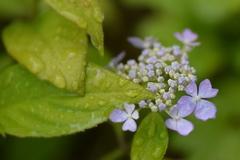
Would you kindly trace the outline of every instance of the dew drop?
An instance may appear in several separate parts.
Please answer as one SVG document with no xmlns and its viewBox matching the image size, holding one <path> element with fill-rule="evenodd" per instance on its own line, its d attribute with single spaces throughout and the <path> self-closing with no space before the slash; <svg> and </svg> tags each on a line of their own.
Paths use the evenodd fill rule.
<svg viewBox="0 0 240 160">
<path fill-rule="evenodd" d="M 96 97 L 92 96 L 89 96 L 91 97 L 88 99 L 92 100 Z"/>
<path fill-rule="evenodd" d="M 163 148 L 160 146 L 156 147 L 155 147 L 152 152 L 152 154 L 151 154 L 153 158 L 158 159 L 163 156 L 164 152 L 165 152 Z"/>
<path fill-rule="evenodd" d="M 45 69 L 45 66 L 43 62 L 38 58 L 34 56 L 30 56 L 29 58 L 28 69 L 35 74 L 39 73 L 40 72 Z"/>
<path fill-rule="evenodd" d="M 126 90 L 124 91 L 124 95 L 125 95 L 132 98 L 138 96 L 141 92 L 141 90 L 133 89 L 131 90 Z"/>
<path fill-rule="evenodd" d="M 102 13 L 100 9 L 101 8 L 95 8 L 92 10 L 92 14 L 95 20 L 97 20 L 100 24 L 103 20 L 103 18 Z"/>
<path fill-rule="evenodd" d="M 70 70 L 73 68 L 71 67 L 73 66 L 69 65 L 66 67 Z"/>
<path fill-rule="evenodd" d="M 165 139 L 167 136 L 167 132 L 164 130 L 163 129 L 160 135 L 160 139 Z"/>
<path fill-rule="evenodd" d="M 156 127 L 153 123 L 152 126 L 151 124 L 147 134 L 148 136 L 148 138 L 150 138 L 154 137 L 156 131 Z"/>
<path fill-rule="evenodd" d="M 76 103 L 76 106 L 74 107 L 78 108 L 80 105 L 80 103 Z"/>
<path fill-rule="evenodd" d="M 110 87 L 112 83 L 111 82 L 107 82 L 106 84 L 106 88 L 109 88 Z"/>
<path fill-rule="evenodd" d="M 104 106 L 108 105 L 107 104 L 107 101 L 101 100 L 99 100 L 98 104 L 103 107 Z"/>
<path fill-rule="evenodd" d="M 24 84 L 25 87 L 29 87 L 29 82 L 25 82 L 25 86 Z"/>
<path fill-rule="evenodd" d="M 73 82 L 72 86 L 73 90 L 77 90 L 78 88 L 78 82 L 77 81 L 73 81 Z"/>
<path fill-rule="evenodd" d="M 128 83 L 130 83 L 128 81 L 124 79 L 120 79 L 118 84 L 119 84 L 120 87 L 122 87 L 126 85 Z"/>
<path fill-rule="evenodd" d="M 85 73 L 82 73 L 80 77 L 80 80 L 83 81 L 85 80 Z"/>
<path fill-rule="evenodd" d="M 84 107 L 86 109 L 88 109 L 90 106 L 89 102 L 88 104 L 87 102 Z"/>
<path fill-rule="evenodd" d="M 59 73 L 55 75 L 49 80 L 53 83 L 53 84 L 60 88 L 65 88 L 66 86 L 66 82 L 64 77 Z"/>
<path fill-rule="evenodd" d="M 133 145 L 135 146 L 139 146 L 143 144 L 144 142 L 144 138 L 138 135 L 138 137 L 137 135 L 134 139 Z"/>
</svg>

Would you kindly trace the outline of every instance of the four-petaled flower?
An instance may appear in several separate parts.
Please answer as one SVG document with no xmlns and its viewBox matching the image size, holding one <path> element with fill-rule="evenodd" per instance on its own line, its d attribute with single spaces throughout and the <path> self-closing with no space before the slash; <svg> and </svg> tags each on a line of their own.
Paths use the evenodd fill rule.
<svg viewBox="0 0 240 160">
<path fill-rule="evenodd" d="M 179 108 L 179 107 L 175 105 L 176 106 L 173 106 L 171 110 L 170 110 L 168 114 L 173 118 L 166 119 L 165 123 L 168 128 L 178 132 L 180 134 L 184 136 L 188 135 L 194 128 L 194 125 L 189 121 L 182 118 L 188 116 L 186 113 L 186 112 L 180 110 L 183 110 L 183 108 Z"/>
<path fill-rule="evenodd" d="M 135 105 L 134 104 L 130 104 L 124 103 L 124 107 L 126 111 L 120 109 L 116 109 L 112 111 L 109 118 L 110 118 L 110 120 L 116 123 L 120 122 L 124 122 L 123 127 L 122 125 L 122 130 L 124 131 L 128 130 L 132 132 L 135 132 L 137 128 L 137 124 L 136 123 L 133 119 L 135 119 L 135 120 L 139 118 L 139 114 L 137 110 L 134 111 L 135 107 Z"/>
<path fill-rule="evenodd" d="M 177 104 L 177 108 L 178 107 L 180 111 L 185 112 L 180 114 L 182 114 L 187 115 L 185 116 L 189 115 L 194 111 L 195 117 L 204 121 L 211 118 L 214 119 L 217 110 L 215 105 L 212 103 L 206 100 L 201 99 L 204 98 L 211 98 L 216 96 L 218 92 L 218 89 L 213 89 L 211 84 L 209 80 L 207 79 L 206 79 L 201 82 L 199 87 L 199 91 L 197 91 L 197 86 L 195 82 L 193 81 L 190 82 L 184 89 L 187 94 L 191 96 L 182 96 L 179 100 Z"/>
<path fill-rule="evenodd" d="M 192 42 L 195 41 L 198 37 L 199 36 L 195 33 L 194 33 L 189 29 L 185 29 L 182 34 L 178 32 L 173 34 L 175 35 L 174 36 L 180 41 L 187 45 L 192 46 L 196 46 L 200 45 L 200 42 Z"/>
</svg>

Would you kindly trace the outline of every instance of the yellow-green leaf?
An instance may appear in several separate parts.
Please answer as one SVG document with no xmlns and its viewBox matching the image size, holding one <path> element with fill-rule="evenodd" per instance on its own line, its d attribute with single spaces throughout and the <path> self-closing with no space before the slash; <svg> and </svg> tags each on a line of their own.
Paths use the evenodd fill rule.
<svg viewBox="0 0 240 160">
<path fill-rule="evenodd" d="M 131 155 L 131 159 L 134 160 L 161 160 L 163 157 L 166 151 L 168 143 L 168 136 L 166 128 L 163 120 L 159 113 L 156 113 L 152 112 L 147 115 L 142 121 L 134 137 L 132 145 Z"/>
<path fill-rule="evenodd" d="M 95 126 L 100 123 L 107 121 L 108 118 L 111 111 L 117 107 L 121 109 L 124 102 L 131 103 L 136 103 L 143 99 L 154 99 L 155 95 L 142 87 L 107 70 L 94 64 L 88 64 L 86 72 L 87 73 L 86 82 L 86 93 L 84 97 L 81 97 L 71 92 L 56 87 L 47 81 L 43 81 L 37 78 L 20 65 L 15 65 L 5 70 L 0 75 L 0 133 L 6 133 L 22 137 L 31 136 L 51 137 L 75 133 Z"/>
<path fill-rule="evenodd" d="M 52 10 L 40 16 L 32 23 L 16 22 L 12 24 L 5 29 L 3 33 L 3 39 L 8 52 L 20 63 L 25 66 L 28 70 L 37 75 L 40 79 L 49 81 L 59 88 L 65 88 L 69 91 L 74 92 L 80 95 L 84 94 L 85 67 L 86 63 L 87 45 L 87 37 L 84 31 L 80 29 L 74 24 L 65 19 Z"/>
<path fill-rule="evenodd" d="M 81 28 L 85 30 L 90 36 L 93 44 L 99 51 L 100 55 L 103 57 L 104 53 L 103 44 L 103 33 L 102 28 L 103 14 L 99 5 L 99 4 L 98 0 L 46 0 L 55 10 L 68 19 L 75 23 Z"/>
</svg>

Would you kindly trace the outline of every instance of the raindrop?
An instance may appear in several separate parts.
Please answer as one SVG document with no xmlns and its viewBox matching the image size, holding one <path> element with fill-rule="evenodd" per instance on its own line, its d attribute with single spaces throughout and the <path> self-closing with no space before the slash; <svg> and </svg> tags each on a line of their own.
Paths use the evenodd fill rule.
<svg viewBox="0 0 240 160">
<path fill-rule="evenodd" d="M 107 104 L 107 101 L 99 100 L 98 104 L 103 107 L 104 106 L 108 105 Z"/>
<path fill-rule="evenodd" d="M 107 82 L 106 84 L 106 88 L 109 88 L 110 87 L 112 83 L 111 82 Z"/>
<path fill-rule="evenodd" d="M 136 138 L 135 136 L 133 144 L 135 146 L 139 146 L 143 144 L 144 142 L 144 138 L 138 135 L 138 137 L 136 134 Z"/>
<path fill-rule="evenodd" d="M 94 96 L 90 96 L 90 100 L 93 100 L 95 97 Z"/>
<path fill-rule="evenodd" d="M 153 125 L 150 125 L 150 127 L 148 131 L 148 138 L 150 138 L 154 137 L 156 131 L 156 127 L 155 124 L 151 124 Z"/>
<path fill-rule="evenodd" d="M 72 86 L 73 90 L 77 90 L 78 88 L 78 82 L 77 81 L 73 81 L 73 82 Z"/>
<path fill-rule="evenodd" d="M 160 135 L 160 139 L 165 139 L 167 137 L 167 133 L 166 130 L 162 130 L 161 134 Z"/>
<path fill-rule="evenodd" d="M 29 82 L 25 82 L 25 87 L 29 87 Z"/>
<path fill-rule="evenodd" d="M 164 150 L 161 146 L 157 146 L 159 147 L 155 147 L 152 152 L 152 157 L 156 159 L 158 159 L 162 157 L 165 151 Z"/>
<path fill-rule="evenodd" d="M 101 8 L 95 8 L 92 10 L 92 14 L 95 20 L 97 20 L 100 24 L 103 20 L 103 18 L 102 13 L 100 9 Z"/>
<path fill-rule="evenodd" d="M 138 96 L 141 92 L 141 90 L 133 89 L 131 90 L 126 90 L 124 91 L 124 95 L 125 95 L 132 98 Z"/>
<path fill-rule="evenodd" d="M 88 104 L 87 102 L 84 107 L 86 109 L 88 109 L 90 106 L 89 102 Z"/>
<path fill-rule="evenodd" d="M 49 80 L 53 83 L 53 84 L 60 88 L 65 88 L 66 86 L 66 82 L 64 77 L 59 73 L 55 75 Z"/>
<path fill-rule="evenodd" d="M 119 84 L 120 87 L 122 87 L 126 85 L 128 83 L 130 83 L 128 81 L 124 79 L 120 79 L 118 84 Z"/>
<path fill-rule="evenodd" d="M 39 73 L 40 72 L 45 69 L 45 66 L 43 62 L 38 58 L 34 56 L 30 56 L 29 58 L 28 69 L 35 74 Z"/>
</svg>

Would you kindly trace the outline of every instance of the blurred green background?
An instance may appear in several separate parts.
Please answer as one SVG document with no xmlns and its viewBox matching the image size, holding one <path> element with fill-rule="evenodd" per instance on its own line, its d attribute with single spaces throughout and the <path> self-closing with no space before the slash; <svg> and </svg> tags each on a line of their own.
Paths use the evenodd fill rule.
<svg viewBox="0 0 240 160">
<path fill-rule="evenodd" d="M 169 131 L 169 146 L 164 160 L 240 160 L 240 106 L 238 101 L 240 93 L 240 1 L 238 0 L 133 0 L 100 0 L 101 5 L 105 16 L 104 24 L 105 45 L 106 51 L 114 56 L 124 50 L 127 52 L 127 58 L 136 58 L 141 50 L 133 48 L 125 39 L 130 36 L 138 36 L 142 38 L 151 35 L 157 37 L 163 45 L 170 46 L 174 44 L 180 44 L 173 36 L 173 32 L 181 32 L 184 28 L 189 28 L 194 32 L 198 33 L 201 46 L 195 48 L 189 55 L 191 64 L 197 69 L 197 75 L 200 81 L 207 78 L 211 80 L 214 88 L 219 88 L 219 95 L 211 100 L 217 106 L 218 110 L 216 119 L 205 122 L 198 120 L 193 117 L 189 117 L 195 125 L 195 130 L 188 136 L 184 137 L 173 131 Z M 108 153 L 117 149 L 119 145 L 111 125 L 106 123 L 85 132 L 67 136 L 46 139 L 42 138 L 19 138 L 8 135 L 0 138 L 0 160 L 93 160 L 98 159 Z M 33 0 L 0 0 L 0 28 L 1 30 L 14 19 L 30 19 L 34 17 L 36 5 Z M 130 145 L 133 134 L 131 133 L 125 133 L 126 140 Z M 111 159 L 128 160 L 128 155 L 124 155 L 117 158 L 109 158 Z M 0 45 L 0 53 L 4 53 L 5 50 L 1 40 Z M 121 153 L 113 152 L 116 156 Z M 93 48 L 89 52 L 96 52 Z"/>
</svg>

